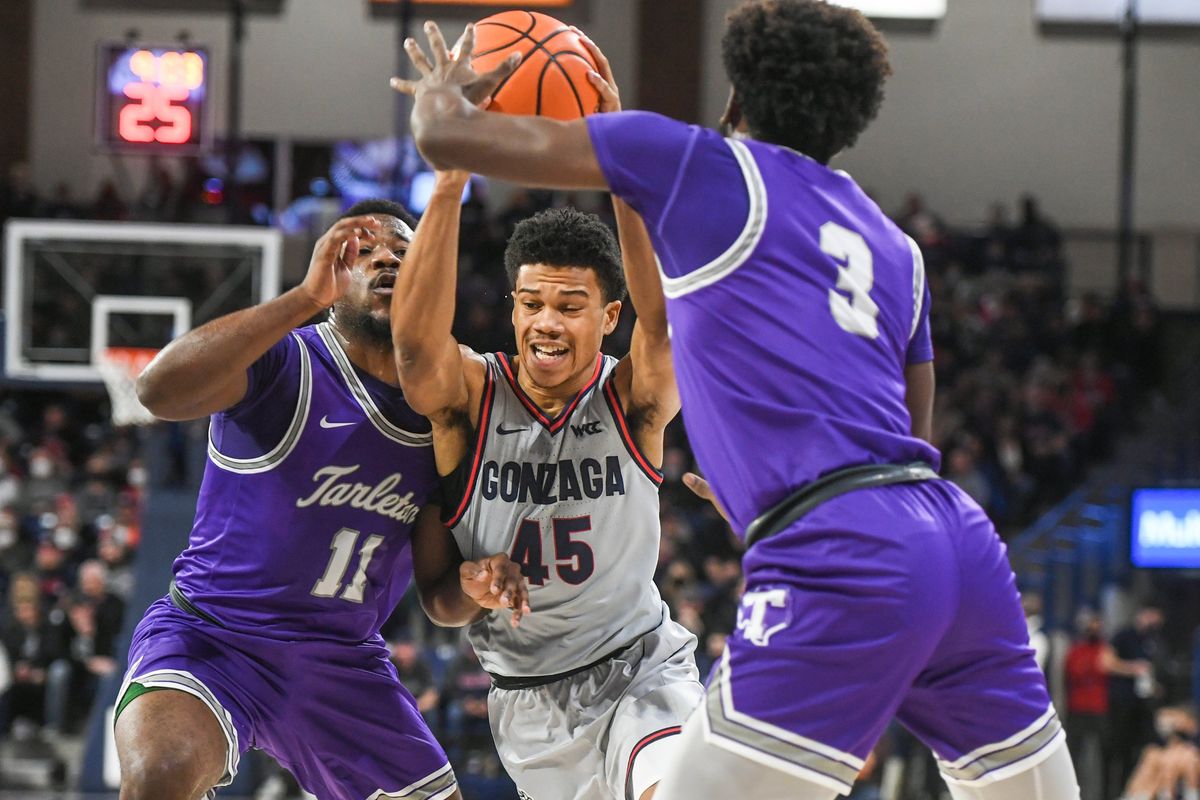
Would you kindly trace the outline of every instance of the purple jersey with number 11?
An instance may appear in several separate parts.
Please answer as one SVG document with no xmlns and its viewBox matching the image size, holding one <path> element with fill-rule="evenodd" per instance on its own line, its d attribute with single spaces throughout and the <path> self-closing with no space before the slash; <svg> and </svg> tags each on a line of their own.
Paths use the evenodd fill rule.
<svg viewBox="0 0 1200 800">
<path fill-rule="evenodd" d="M 833 469 L 872 463 L 937 462 L 936 450 L 913 436 L 905 401 L 904 365 L 932 360 L 924 270 L 920 251 L 850 178 L 789 149 L 760 142 L 727 140 L 714 132 L 643 112 L 589 117 L 593 147 L 612 189 L 644 216 L 660 260 L 676 370 L 689 440 L 703 469 L 738 530 L 793 491 Z"/>
</svg>

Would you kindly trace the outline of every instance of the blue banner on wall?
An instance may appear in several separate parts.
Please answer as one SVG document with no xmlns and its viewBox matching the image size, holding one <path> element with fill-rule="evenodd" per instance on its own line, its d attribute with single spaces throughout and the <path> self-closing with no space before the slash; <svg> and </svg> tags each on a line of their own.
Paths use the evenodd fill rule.
<svg viewBox="0 0 1200 800">
<path fill-rule="evenodd" d="M 1133 490 L 1131 497 L 1130 555 L 1132 564 L 1137 567 L 1170 568 L 1200 568 L 1200 488 L 1144 488 Z"/>
</svg>

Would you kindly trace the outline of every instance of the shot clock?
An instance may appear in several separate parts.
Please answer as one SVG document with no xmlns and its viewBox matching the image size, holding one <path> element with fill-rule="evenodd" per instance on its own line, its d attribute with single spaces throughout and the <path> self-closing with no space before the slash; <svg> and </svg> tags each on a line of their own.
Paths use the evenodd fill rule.
<svg viewBox="0 0 1200 800">
<path fill-rule="evenodd" d="M 153 46 L 122 43 L 102 43 L 99 48 L 96 129 L 96 146 L 105 151 L 191 155 L 204 149 L 209 141 L 207 106 L 209 82 L 209 55 L 204 49 L 178 46 Z"/>
</svg>

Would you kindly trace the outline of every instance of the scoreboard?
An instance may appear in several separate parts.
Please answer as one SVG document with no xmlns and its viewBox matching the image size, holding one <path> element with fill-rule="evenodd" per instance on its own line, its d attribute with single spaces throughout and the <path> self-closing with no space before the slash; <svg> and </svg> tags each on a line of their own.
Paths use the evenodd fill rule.
<svg viewBox="0 0 1200 800">
<path fill-rule="evenodd" d="M 100 44 L 98 56 L 95 139 L 99 149 L 110 152 L 135 152 L 179 155 L 194 154 L 206 148 L 210 139 L 207 110 L 209 90 L 209 54 L 203 48 L 137 45 L 122 42 Z"/>
</svg>

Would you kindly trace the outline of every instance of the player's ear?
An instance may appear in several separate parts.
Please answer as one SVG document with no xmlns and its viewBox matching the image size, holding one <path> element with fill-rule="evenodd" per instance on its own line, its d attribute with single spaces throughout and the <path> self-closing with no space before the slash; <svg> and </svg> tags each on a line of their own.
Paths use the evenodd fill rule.
<svg viewBox="0 0 1200 800">
<path fill-rule="evenodd" d="M 731 136 L 738 128 L 742 121 L 742 114 L 740 102 L 733 87 L 731 86 L 726 106 L 720 121 L 721 128 L 725 136 Z"/>
<path fill-rule="evenodd" d="M 622 307 L 622 302 L 618 300 L 607 303 L 604 310 L 604 318 L 603 335 L 609 335 L 615 328 L 619 319 L 620 311 Z"/>
</svg>

